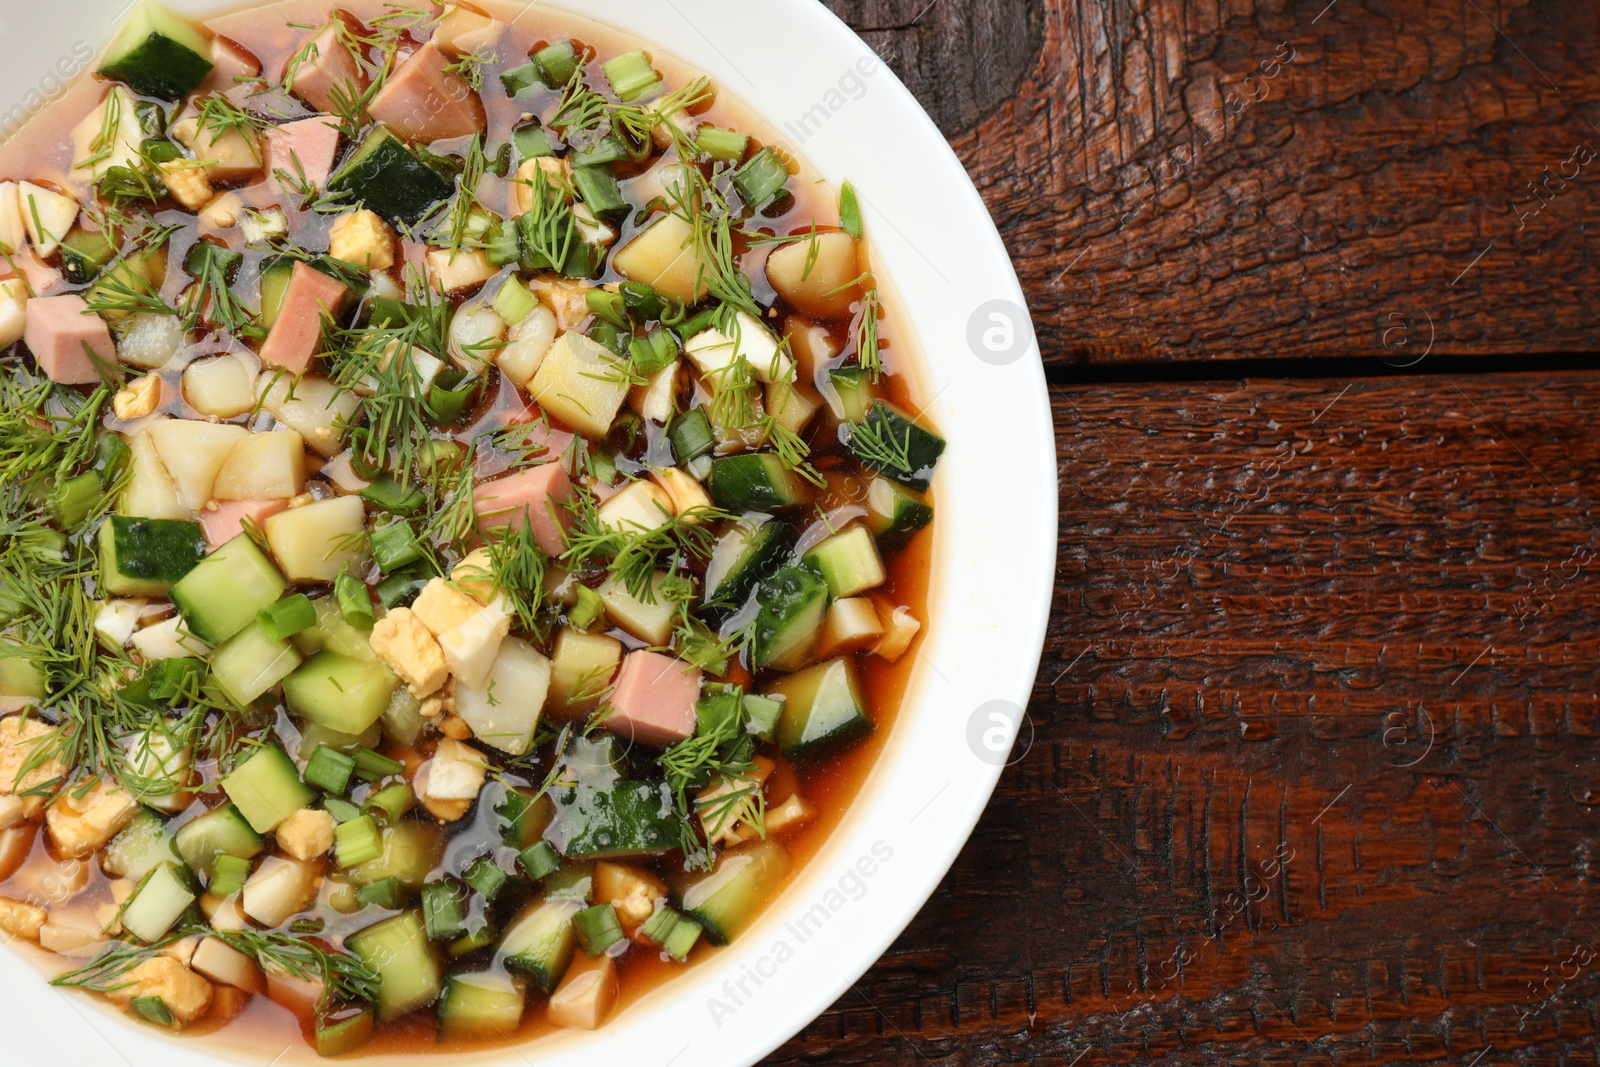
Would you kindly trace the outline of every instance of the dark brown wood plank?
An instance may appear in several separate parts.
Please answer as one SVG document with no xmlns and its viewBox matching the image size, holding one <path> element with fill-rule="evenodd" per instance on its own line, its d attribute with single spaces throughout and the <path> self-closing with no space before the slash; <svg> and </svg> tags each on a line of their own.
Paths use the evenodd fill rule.
<svg viewBox="0 0 1600 1067">
<path fill-rule="evenodd" d="M 1593 442 L 1600 373 L 1079 387 L 1053 390 L 1063 498 L 1057 600 L 1031 714 L 1032 748 L 1006 774 L 983 820 L 933 901 L 864 980 L 770 1063 L 949 1064 L 1474 1063 L 1565 1064 L 1594 1063 L 1600 1020 L 1600 908 L 1593 842 L 1600 831 L 1600 700 L 1594 618 L 1600 611 L 1600 467 Z"/>
<path fill-rule="evenodd" d="M 1350 0 L 1045 0 L 1037 42 L 1021 4 L 939 0 L 912 27 L 867 34 L 949 130 L 965 129 L 972 113 L 988 116 L 954 142 L 1000 225 L 1033 304 L 1047 361 L 1062 367 L 1076 363 L 1370 355 L 1405 364 L 1425 353 L 1486 355 L 1544 351 L 1593 351 L 1600 342 L 1600 315 L 1591 296 L 1600 277 L 1590 232 L 1600 217 L 1593 187 L 1600 143 L 1600 40 L 1588 0 L 1367 2 Z M 898 26 L 927 0 L 836 0 L 833 6 L 858 26 Z M 990 13 L 1008 32 L 971 33 Z M 995 91 L 1014 80 L 1016 92 L 996 106 Z M 977 64 L 963 61 L 963 46 L 980 50 Z"/>
</svg>

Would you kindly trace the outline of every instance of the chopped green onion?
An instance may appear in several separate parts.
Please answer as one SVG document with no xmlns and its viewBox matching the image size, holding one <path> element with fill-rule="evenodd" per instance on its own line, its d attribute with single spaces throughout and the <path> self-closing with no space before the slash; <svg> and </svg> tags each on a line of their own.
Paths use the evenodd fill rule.
<svg viewBox="0 0 1600 1067">
<path fill-rule="evenodd" d="M 308 762 L 303 775 L 305 782 L 336 796 L 341 796 L 347 792 L 356 767 L 355 759 L 326 745 L 319 745 Z"/>
<path fill-rule="evenodd" d="M 630 102 L 661 87 L 661 78 L 651 65 L 651 57 L 644 50 L 637 50 L 616 57 L 603 64 L 602 71 L 622 102 Z"/>
<path fill-rule="evenodd" d="M 452 944 L 448 951 L 451 958 L 457 958 L 490 946 L 494 944 L 498 936 L 493 924 L 480 919 L 478 927 L 470 931 L 463 937 Z"/>
<path fill-rule="evenodd" d="M 104 487 L 109 488 L 116 482 L 131 459 L 131 448 L 120 435 L 113 433 L 102 434 L 96 444 L 93 468 L 102 480 Z"/>
<path fill-rule="evenodd" d="M 632 324 L 627 312 L 626 304 L 621 294 L 603 289 L 595 288 L 587 290 L 586 301 L 589 310 L 593 313 L 620 330 L 632 330 Z"/>
<path fill-rule="evenodd" d="M 518 860 L 526 875 L 535 880 L 540 880 L 560 868 L 560 858 L 555 848 L 548 841 L 541 841 L 521 851 Z"/>
<path fill-rule="evenodd" d="M 528 290 L 520 280 L 514 276 L 508 279 L 496 295 L 492 304 L 493 310 L 509 325 L 515 325 L 528 317 L 539 305 L 538 298 Z"/>
<path fill-rule="evenodd" d="M 511 878 L 495 861 L 492 856 L 485 855 L 480 857 L 467 867 L 462 876 L 463 880 L 488 903 L 492 903 L 504 886 L 510 882 Z"/>
<path fill-rule="evenodd" d="M 374 589 L 385 610 L 392 610 L 418 595 L 428 579 L 418 574 L 416 568 L 410 568 L 404 571 L 383 578 Z"/>
<path fill-rule="evenodd" d="M 766 209 L 785 189 L 790 177 L 787 167 L 771 147 L 763 147 L 734 173 L 733 182 L 745 202 L 752 210 L 760 212 Z"/>
<path fill-rule="evenodd" d="M 696 407 L 680 415 L 669 428 L 668 437 L 676 462 L 682 465 L 711 452 L 715 446 L 715 436 L 705 409 Z"/>
<path fill-rule="evenodd" d="M 578 938 L 587 954 L 592 957 L 599 955 L 624 938 L 624 934 L 614 907 L 610 902 L 595 905 L 580 912 L 574 917 L 574 925 Z"/>
<path fill-rule="evenodd" d="M 335 817 L 335 821 L 341 823 L 348 822 L 361 817 L 361 809 L 356 805 L 340 797 L 326 796 L 322 802 L 323 808 Z"/>
<path fill-rule="evenodd" d="M 634 368 L 639 375 L 649 376 L 667 368 L 678 358 L 679 351 L 676 339 L 668 329 L 658 327 L 644 337 L 635 337 L 630 343 L 630 352 Z"/>
<path fill-rule="evenodd" d="M 459 883 L 450 880 L 425 884 L 421 891 L 421 903 L 426 933 L 429 940 L 436 941 L 455 940 L 467 933 L 465 901 Z"/>
<path fill-rule="evenodd" d="M 317 622 L 316 608 L 310 599 L 303 594 L 296 593 L 286 597 L 258 611 L 257 622 L 266 636 L 272 640 L 281 641 L 315 626 Z"/>
<path fill-rule="evenodd" d="M 380 509 L 406 515 L 416 513 L 426 502 L 426 497 L 420 490 L 402 485 L 389 476 L 384 474 L 361 491 L 360 495 L 362 499 Z"/>
<path fill-rule="evenodd" d="M 519 162 L 524 162 L 529 159 L 553 156 L 555 151 L 548 133 L 536 118 L 530 118 L 515 127 L 512 132 L 512 140 Z"/>
<path fill-rule="evenodd" d="M 241 891 L 250 873 L 251 863 L 249 859 L 227 854 L 218 854 L 214 861 L 213 874 L 206 892 L 215 897 L 224 899 Z"/>
<path fill-rule="evenodd" d="M 483 388 L 484 380 L 479 377 L 469 376 L 458 368 L 440 373 L 428 393 L 425 404 L 431 418 L 440 426 L 456 424 L 476 401 Z"/>
<path fill-rule="evenodd" d="M 382 841 L 376 821 L 370 816 L 363 816 L 335 826 L 335 858 L 340 867 L 349 868 L 377 858 L 382 854 Z"/>
<path fill-rule="evenodd" d="M 572 175 L 575 190 L 584 203 L 595 216 L 602 218 L 624 214 L 630 210 L 630 204 L 623 194 L 618 180 L 609 166 L 578 165 L 573 168 Z"/>
<path fill-rule="evenodd" d="M 858 200 L 854 187 L 848 180 L 842 184 L 839 197 L 839 211 L 842 229 L 849 235 L 858 240 L 864 235 Z"/>
<path fill-rule="evenodd" d="M 512 98 L 517 98 L 528 90 L 541 84 L 542 80 L 538 66 L 531 61 L 525 64 L 503 72 L 500 76 L 501 83 L 507 95 Z"/>
<path fill-rule="evenodd" d="M 509 220 L 496 221 L 485 233 L 485 255 L 493 266 L 505 266 L 519 262 L 522 254 L 522 245 L 520 233 L 515 221 Z"/>
<path fill-rule="evenodd" d="M 596 624 L 603 615 L 604 602 L 596 591 L 586 586 L 577 585 L 577 603 L 569 610 L 568 617 L 569 624 L 574 628 L 580 630 L 587 630 Z"/>
<path fill-rule="evenodd" d="M 398 782 L 373 792 L 366 801 L 364 807 L 369 812 L 375 811 L 382 814 L 386 822 L 391 823 L 399 821 L 411 810 L 415 802 L 415 795 L 411 787 L 405 782 Z"/>
<path fill-rule="evenodd" d="M 554 90 L 566 87 L 573 79 L 578 70 L 579 58 L 571 40 L 560 40 L 533 54 L 532 59 L 539 69 L 546 85 Z"/>
<path fill-rule="evenodd" d="M 370 782 L 392 775 L 399 774 L 405 766 L 399 761 L 382 755 L 367 747 L 358 747 L 351 754 L 355 761 L 357 775 Z M 369 801 L 377 799 L 375 794 Z"/>
<path fill-rule="evenodd" d="M 374 560 L 385 574 L 391 573 L 411 564 L 422 561 L 425 557 L 423 549 L 409 523 L 401 520 L 377 528 L 371 533 L 369 541 Z"/>
<path fill-rule="evenodd" d="M 735 164 L 742 161 L 748 149 L 749 139 L 748 135 L 735 131 L 709 126 L 701 126 L 697 133 L 695 141 L 697 149 L 714 159 Z"/>
<path fill-rule="evenodd" d="M 404 893 L 402 885 L 397 878 L 392 877 L 360 887 L 357 891 L 356 899 L 363 904 L 390 910 L 400 910 L 404 902 Z"/>
<path fill-rule="evenodd" d="M 690 952 L 702 933 L 701 924 L 687 918 L 680 917 L 660 947 L 672 959 L 680 963 L 686 961 Z"/>
<path fill-rule="evenodd" d="M 640 928 L 640 934 L 649 941 L 659 947 L 663 946 L 680 919 L 679 913 L 671 907 L 663 903 Z"/>
<path fill-rule="evenodd" d="M 620 328 L 603 316 L 589 328 L 588 334 L 589 338 L 620 357 L 627 358 L 632 337 L 631 329 Z M 604 291 L 591 288 L 590 294 Z M 589 307 L 594 310 L 595 306 L 592 302 Z"/>
<path fill-rule="evenodd" d="M 582 241 L 574 241 L 570 248 L 565 261 L 561 266 L 561 276 L 570 279 L 593 279 L 597 277 L 605 260 L 605 250 L 602 246 Z"/>
<path fill-rule="evenodd" d="M 747 719 L 747 732 L 763 740 L 770 741 L 784 706 L 783 702 L 769 697 L 747 694 L 744 698 L 744 706 Z"/>
<path fill-rule="evenodd" d="M 622 139 L 614 134 L 609 134 L 588 145 L 573 152 L 570 158 L 575 173 L 577 168 L 596 167 L 632 160 L 632 154 Z"/>
<path fill-rule="evenodd" d="M 104 490 L 99 476 L 91 471 L 57 484 L 51 495 L 50 505 L 57 519 L 63 527 L 69 529 L 82 523 L 92 513 L 103 498 Z"/>
<path fill-rule="evenodd" d="M 370 631 L 375 625 L 376 615 L 370 590 L 365 582 L 346 571 L 340 574 L 335 583 L 335 591 L 344 621 L 357 629 Z"/>
<path fill-rule="evenodd" d="M 132 998 L 131 1006 L 137 1015 L 148 1022 L 163 1026 L 170 1027 L 175 1025 L 174 1017 L 163 999 L 157 995 Z"/>
</svg>

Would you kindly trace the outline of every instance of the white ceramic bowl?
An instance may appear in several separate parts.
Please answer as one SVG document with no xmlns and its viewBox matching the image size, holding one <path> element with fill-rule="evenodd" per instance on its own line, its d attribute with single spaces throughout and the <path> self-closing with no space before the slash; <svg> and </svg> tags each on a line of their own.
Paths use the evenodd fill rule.
<svg viewBox="0 0 1600 1067">
<path fill-rule="evenodd" d="M 1019 284 L 983 203 L 954 154 L 915 100 L 863 42 L 815 0 L 761 0 L 759 19 L 739 0 L 566 0 L 554 4 L 618 26 L 701 69 L 780 131 L 831 182 L 851 179 L 861 195 L 876 264 L 923 353 L 930 416 L 951 440 L 935 486 L 939 515 L 929 631 L 893 736 L 852 808 L 829 842 L 762 919 L 719 957 L 636 1002 L 596 1034 L 557 1035 L 529 1048 L 451 1059 L 457 1062 L 552 1067 L 621 1063 L 676 1067 L 742 1067 L 760 1059 L 828 1008 L 881 955 L 929 897 L 965 842 L 995 786 L 1037 669 L 1053 586 L 1057 508 L 1054 445 L 1047 390 Z M 18 953 L 0 950 L 0 986 L 6 1003 L 0 1065 L 173 1067 L 318 1062 L 309 1054 L 221 1039 L 173 1040 L 131 1023 L 86 995 L 58 992 Z M 127 0 L 54 0 L 0 5 L 0 133 L 10 133 L 18 114 L 91 65 Z M 219 10 L 209 0 L 167 0 L 169 6 L 201 16 Z"/>
</svg>

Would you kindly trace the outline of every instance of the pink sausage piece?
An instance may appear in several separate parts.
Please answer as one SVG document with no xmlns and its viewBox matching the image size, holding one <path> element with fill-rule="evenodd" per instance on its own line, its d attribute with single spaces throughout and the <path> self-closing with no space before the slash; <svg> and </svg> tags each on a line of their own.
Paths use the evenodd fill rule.
<svg viewBox="0 0 1600 1067">
<path fill-rule="evenodd" d="M 217 501 L 215 510 L 202 510 L 200 520 L 209 549 L 215 550 L 244 533 L 246 521 L 261 524 L 270 516 L 287 510 L 288 500 Z"/>
<path fill-rule="evenodd" d="M 573 486 L 565 471 L 559 463 L 552 462 L 533 467 L 478 486 L 474 493 L 474 505 L 480 527 L 486 530 L 508 527 L 518 528 L 525 522 L 531 527 L 536 544 L 549 556 L 559 556 L 565 549 L 565 532 L 572 516 L 562 505 L 573 498 Z"/>
<path fill-rule="evenodd" d="M 237 79 L 257 77 L 261 72 L 261 65 L 257 57 L 236 43 L 224 37 L 218 36 L 213 38 L 210 57 L 215 68 L 197 92 L 200 97 L 218 93 L 227 94 L 242 87 Z"/>
<path fill-rule="evenodd" d="M 298 196 L 301 179 L 320 190 L 325 186 L 332 171 L 340 141 L 340 133 L 324 118 L 319 117 L 291 122 L 274 128 L 267 134 L 268 156 L 268 183 L 283 196 Z M 291 180 L 287 185 L 279 176 L 280 171 Z"/>
<path fill-rule="evenodd" d="M 69 295 L 37 298 L 27 302 L 24 341 L 42 369 L 53 381 L 63 384 L 98 384 L 101 380 L 101 374 L 89 352 L 105 363 L 115 365 L 117 352 L 105 321 L 88 310 L 88 305 L 79 295 Z"/>
<path fill-rule="evenodd" d="M 451 64 L 451 59 L 430 43 L 423 46 L 399 67 L 375 96 L 369 109 L 373 117 L 407 140 L 425 142 L 468 135 L 485 130 L 485 115 L 481 101 L 463 79 L 447 69 Z"/>
<path fill-rule="evenodd" d="M 655 747 L 666 747 L 691 735 L 697 726 L 696 707 L 701 688 L 702 674 L 700 670 L 662 653 L 639 650 L 631 653 L 623 660 L 611 698 L 614 710 L 605 720 L 605 728 L 624 738 Z"/>
<path fill-rule="evenodd" d="M 297 69 L 291 88 L 294 93 L 318 111 L 333 112 L 337 110 L 333 97 L 335 90 L 352 98 L 364 93 L 368 85 L 368 78 L 341 40 L 342 27 L 337 17 L 320 30 L 309 51 L 303 53 L 306 57 Z"/>
<path fill-rule="evenodd" d="M 321 346 L 323 317 L 337 312 L 347 292 L 343 283 L 298 261 L 294 266 L 277 319 L 260 351 L 263 363 L 284 368 L 297 376 L 307 370 Z"/>
</svg>

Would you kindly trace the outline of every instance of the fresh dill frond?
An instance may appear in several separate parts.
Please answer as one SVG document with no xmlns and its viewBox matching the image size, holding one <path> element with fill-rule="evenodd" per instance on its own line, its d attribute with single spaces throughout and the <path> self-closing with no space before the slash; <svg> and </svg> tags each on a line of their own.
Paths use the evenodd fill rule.
<svg viewBox="0 0 1600 1067">
<path fill-rule="evenodd" d="M 859 363 L 869 374 L 873 383 L 878 383 L 883 371 L 879 333 L 879 316 L 881 308 L 878 288 L 874 286 L 866 290 L 860 302 L 859 312 L 855 329 L 855 341 Z"/>
<path fill-rule="evenodd" d="M 915 474 L 916 470 L 910 457 L 911 428 L 907 426 L 903 438 L 896 437 L 887 420 L 870 418 L 851 425 L 849 438 L 852 451 L 865 462 L 885 470 L 895 470 L 907 476 Z"/>
<path fill-rule="evenodd" d="M 654 580 L 657 571 L 671 566 L 683 557 L 707 560 L 716 540 L 708 527 L 711 523 L 734 518 L 730 514 L 709 506 L 693 508 L 680 515 L 664 515 L 662 524 L 652 530 L 634 524 L 611 526 L 602 521 L 591 494 L 583 491 L 578 494 L 575 520 L 567 538 L 568 546 L 562 557 L 563 564 L 575 569 L 593 561 L 604 561 L 611 575 L 621 583 L 630 595 L 646 603 L 655 603 L 657 595 Z"/>
</svg>

